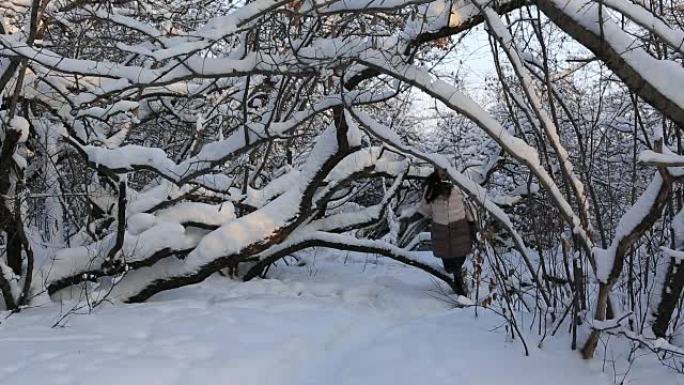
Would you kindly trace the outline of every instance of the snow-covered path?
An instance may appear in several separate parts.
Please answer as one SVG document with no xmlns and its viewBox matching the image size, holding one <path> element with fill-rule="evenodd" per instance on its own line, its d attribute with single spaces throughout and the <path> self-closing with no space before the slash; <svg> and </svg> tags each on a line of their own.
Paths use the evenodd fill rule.
<svg viewBox="0 0 684 385">
<path fill-rule="evenodd" d="M 274 272 L 276 279 L 240 283 L 217 277 L 199 285 L 161 294 L 145 305 L 102 305 L 92 314 L 70 316 L 63 328 L 49 328 L 58 317 L 59 307 L 31 309 L 3 320 L 0 326 L 0 384 L 20 385 L 27 384 L 169 385 L 180 384 L 290 385 L 423 384 L 438 385 L 539 384 L 612 384 L 612 378 L 600 372 L 598 363 L 587 364 L 563 345 L 532 351 L 532 357 L 524 357 L 519 343 L 506 341 L 503 329 L 491 330 L 502 323 L 495 315 L 484 313 L 476 320 L 472 310 L 452 309 L 434 283 L 424 273 L 384 260 L 349 258 L 346 264 L 321 256 L 304 266 L 281 267 Z"/>
</svg>

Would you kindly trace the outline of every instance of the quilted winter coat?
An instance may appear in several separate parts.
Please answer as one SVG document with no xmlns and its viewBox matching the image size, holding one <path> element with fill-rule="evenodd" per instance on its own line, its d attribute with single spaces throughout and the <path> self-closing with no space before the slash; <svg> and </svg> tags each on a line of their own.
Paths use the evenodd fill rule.
<svg viewBox="0 0 684 385">
<path fill-rule="evenodd" d="M 453 187 L 449 196 L 441 195 L 436 198 L 430 203 L 424 200 L 418 211 L 427 217 L 432 219 L 431 233 L 433 252 L 434 256 L 444 259 L 464 257 L 471 252 L 473 243 L 471 229 L 473 218 L 465 204 L 463 194 L 458 188 Z"/>
</svg>

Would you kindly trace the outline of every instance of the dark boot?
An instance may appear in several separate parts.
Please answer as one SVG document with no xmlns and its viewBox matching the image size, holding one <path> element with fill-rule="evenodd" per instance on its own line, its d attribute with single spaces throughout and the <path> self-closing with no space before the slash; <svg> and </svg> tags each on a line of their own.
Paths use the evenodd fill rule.
<svg viewBox="0 0 684 385">
<path fill-rule="evenodd" d="M 460 272 L 460 268 L 458 271 L 454 273 L 454 286 L 453 288 L 455 293 L 459 295 L 466 296 L 468 295 L 467 291 L 461 271 Z"/>
</svg>

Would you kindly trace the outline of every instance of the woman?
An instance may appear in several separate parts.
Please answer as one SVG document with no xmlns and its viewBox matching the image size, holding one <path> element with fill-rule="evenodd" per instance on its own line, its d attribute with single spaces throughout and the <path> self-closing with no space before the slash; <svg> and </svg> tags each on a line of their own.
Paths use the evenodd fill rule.
<svg viewBox="0 0 684 385">
<path fill-rule="evenodd" d="M 426 179 L 423 201 L 418 211 L 422 214 L 432 219 L 431 234 L 433 254 L 442 259 L 446 271 L 454 274 L 455 292 L 460 295 L 467 295 L 462 273 L 462 268 L 467 256 L 472 250 L 472 244 L 475 239 L 475 229 L 472 215 L 466 206 L 462 192 L 446 180 L 446 171 L 438 169 Z"/>
</svg>

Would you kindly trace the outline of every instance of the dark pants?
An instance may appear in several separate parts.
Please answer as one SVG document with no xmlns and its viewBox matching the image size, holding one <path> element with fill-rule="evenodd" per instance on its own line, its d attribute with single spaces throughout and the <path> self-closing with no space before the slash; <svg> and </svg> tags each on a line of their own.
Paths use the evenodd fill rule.
<svg viewBox="0 0 684 385">
<path fill-rule="evenodd" d="M 452 258 L 442 259 L 445 270 L 449 273 L 452 273 L 454 276 L 454 286 L 453 288 L 456 294 L 467 296 L 466 286 L 465 285 L 462 274 L 462 268 L 465 262 L 466 257 L 458 257 L 456 258 Z"/>
<path fill-rule="evenodd" d="M 442 259 L 445 270 L 450 273 L 456 273 L 460 274 L 461 272 L 462 267 L 465 263 L 466 257 L 458 257 L 456 258 L 444 258 Z"/>
</svg>

